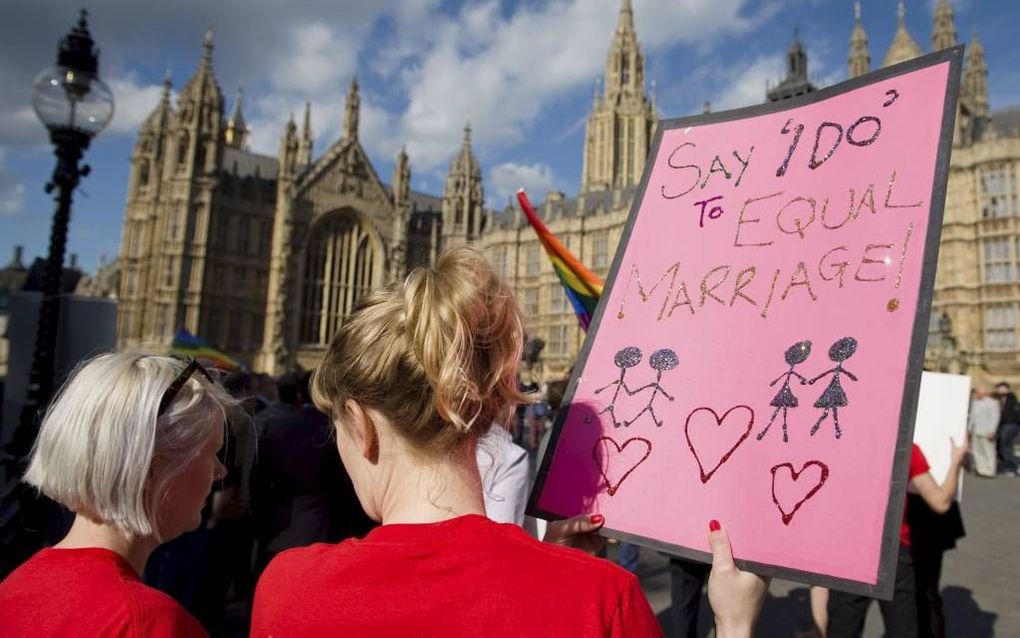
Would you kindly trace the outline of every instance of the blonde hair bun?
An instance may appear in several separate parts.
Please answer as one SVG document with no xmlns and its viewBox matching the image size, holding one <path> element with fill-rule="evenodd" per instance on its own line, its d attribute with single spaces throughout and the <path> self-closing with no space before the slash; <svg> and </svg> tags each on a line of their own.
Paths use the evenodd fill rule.
<svg viewBox="0 0 1020 638">
<path fill-rule="evenodd" d="M 465 245 L 444 250 L 433 268 L 415 268 L 402 283 L 369 294 L 334 336 L 313 381 L 313 398 L 319 407 L 335 415 L 348 398 L 383 412 L 409 441 L 421 448 L 449 449 L 468 436 L 482 433 L 494 422 L 507 423 L 514 405 L 527 400 L 518 390 L 516 374 L 524 338 L 522 321 L 512 292 L 479 251 Z"/>
</svg>

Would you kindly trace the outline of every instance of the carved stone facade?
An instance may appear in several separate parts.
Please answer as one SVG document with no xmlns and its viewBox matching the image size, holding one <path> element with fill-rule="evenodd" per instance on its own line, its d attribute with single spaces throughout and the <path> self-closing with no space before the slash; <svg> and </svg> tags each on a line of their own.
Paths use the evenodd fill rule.
<svg viewBox="0 0 1020 638">
<path fill-rule="evenodd" d="M 966 53 L 953 147 L 926 359 L 928 368 L 971 374 L 975 384 L 987 387 L 1003 379 L 1020 385 L 1020 343 L 1017 335 L 1020 324 L 1020 157 L 1020 108 L 1013 107 L 993 112 L 988 107 L 988 70 L 982 45 L 976 33 L 972 33 Z M 932 38 L 933 51 L 956 45 L 958 37 L 949 0 L 940 0 L 935 9 Z M 899 26 L 884 61 L 886 65 L 921 55 L 921 49 L 905 29 L 902 2 L 898 8 Z M 867 73 L 867 44 L 858 9 L 857 23 L 851 36 L 850 76 Z M 864 48 L 854 47 L 862 41 Z"/>
<path fill-rule="evenodd" d="M 292 118 L 286 125 L 277 158 L 247 150 L 248 128 L 244 120 L 240 90 L 229 118 L 224 118 L 224 100 L 212 70 L 212 32 L 207 33 L 198 70 L 182 90 L 176 108 L 171 103 L 169 77 L 160 103 L 142 126 L 133 152 L 121 250 L 119 341 L 122 346 L 165 349 L 181 327 L 262 371 L 279 373 L 295 366 L 313 367 L 339 324 L 362 295 L 405 274 L 412 265 L 431 262 L 439 249 L 442 226 L 441 198 L 410 191 L 410 161 L 403 150 L 397 158 L 392 188 L 380 180 L 358 139 L 359 98 L 357 83 L 352 82 L 346 105 L 342 137 L 317 159 L 313 159 L 310 106 L 306 106 L 301 134 Z M 461 194 L 462 209 L 482 212 L 480 173 L 474 164 L 478 184 Z"/>
</svg>

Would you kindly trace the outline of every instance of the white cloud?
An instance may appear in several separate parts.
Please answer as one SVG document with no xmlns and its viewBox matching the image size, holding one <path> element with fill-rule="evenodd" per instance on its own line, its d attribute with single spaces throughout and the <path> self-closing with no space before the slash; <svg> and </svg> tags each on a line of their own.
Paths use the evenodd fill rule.
<svg viewBox="0 0 1020 638">
<path fill-rule="evenodd" d="M 490 0 L 466 6 L 457 16 L 441 16 L 423 27 L 433 34 L 431 45 L 418 64 L 400 76 L 409 101 L 392 136 L 406 142 L 414 165 L 426 170 L 439 169 L 455 151 L 464 120 L 469 117 L 483 156 L 487 148 L 508 147 L 519 142 L 540 112 L 580 87 L 588 85 L 604 68 L 607 47 L 618 18 L 619 0 L 559 0 L 547 3 L 521 4 L 513 14 L 503 17 L 495 0 Z M 776 10 L 777 2 L 766 3 L 752 16 L 743 15 L 744 0 L 720 0 L 710 3 L 691 0 L 656 3 L 638 1 L 635 10 L 639 40 L 646 54 L 681 43 L 708 42 L 721 37 L 748 31 Z"/>
<path fill-rule="evenodd" d="M 106 80 L 111 90 L 114 100 L 114 115 L 103 135 L 116 134 L 134 135 L 144 120 L 156 107 L 160 101 L 163 89 L 162 84 L 145 84 L 139 83 L 137 73 L 129 72 L 123 75 L 111 77 Z"/>
<path fill-rule="evenodd" d="M 749 63 L 734 65 L 735 72 L 731 73 L 725 85 L 717 94 L 711 103 L 713 111 L 726 110 L 761 103 L 764 99 L 767 82 L 776 83 L 782 79 L 784 71 L 784 59 L 782 55 L 759 56 Z"/>
<path fill-rule="evenodd" d="M 538 201 L 544 197 L 546 193 L 554 188 L 555 180 L 552 170 L 549 166 L 540 163 L 526 164 L 520 164 L 512 162 L 505 162 L 490 169 L 486 185 L 490 199 L 489 206 L 494 209 L 501 209 L 506 201 L 520 188 L 524 188 L 528 192 L 530 197 Z"/>
<path fill-rule="evenodd" d="M 5 154 L 4 150 L 0 147 L 0 216 L 6 216 L 15 215 L 21 213 L 25 195 L 25 186 L 18 177 L 8 171 L 4 163 L 4 158 Z"/>
<path fill-rule="evenodd" d="M 288 44 L 284 52 L 275 59 L 271 74 L 272 85 L 277 89 L 312 95 L 326 93 L 337 86 L 345 77 L 349 79 L 355 68 L 357 58 L 358 42 L 341 34 L 324 22 L 311 22 L 292 26 L 286 37 Z"/>
</svg>

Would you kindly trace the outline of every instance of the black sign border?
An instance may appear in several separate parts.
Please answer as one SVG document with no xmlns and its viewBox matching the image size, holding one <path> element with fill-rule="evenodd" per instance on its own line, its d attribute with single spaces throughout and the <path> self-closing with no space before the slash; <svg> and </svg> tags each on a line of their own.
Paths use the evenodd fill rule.
<svg viewBox="0 0 1020 638">
<path fill-rule="evenodd" d="M 919 294 L 909 352 L 899 426 L 883 530 L 877 583 L 873 584 L 747 560 L 735 560 L 740 569 L 760 574 L 887 600 L 893 595 L 903 513 L 911 449 L 929 322 L 948 179 L 964 47 L 958 45 L 892 66 L 795 98 L 738 109 L 659 121 L 642 178 L 633 200 L 624 231 L 587 336 L 581 349 L 563 401 L 564 408 L 559 410 L 530 495 L 526 514 L 543 519 L 558 520 L 564 516 L 540 509 L 538 505 L 565 420 L 595 337 L 601 324 L 609 296 L 614 287 L 640 206 L 645 196 L 648 181 L 660 148 L 664 131 L 742 119 L 785 111 L 816 103 L 879 82 L 948 62 L 949 67 L 932 191 Z M 674 555 L 707 563 L 711 563 L 711 554 L 606 527 L 602 531 L 604 535 Z"/>
</svg>

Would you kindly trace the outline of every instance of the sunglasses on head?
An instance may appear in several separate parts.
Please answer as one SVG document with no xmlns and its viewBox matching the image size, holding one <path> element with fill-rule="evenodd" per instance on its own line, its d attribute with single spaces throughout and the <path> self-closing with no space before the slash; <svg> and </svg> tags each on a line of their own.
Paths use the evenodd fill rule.
<svg viewBox="0 0 1020 638">
<path fill-rule="evenodd" d="M 188 362 L 186 366 L 168 387 L 163 394 L 158 409 L 157 416 L 161 416 L 166 410 L 186 383 L 196 371 L 206 378 L 210 383 L 214 383 L 213 379 L 205 368 L 195 358 L 187 358 L 173 357 Z"/>
</svg>

